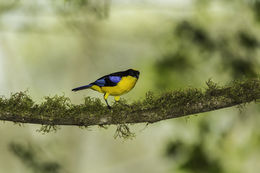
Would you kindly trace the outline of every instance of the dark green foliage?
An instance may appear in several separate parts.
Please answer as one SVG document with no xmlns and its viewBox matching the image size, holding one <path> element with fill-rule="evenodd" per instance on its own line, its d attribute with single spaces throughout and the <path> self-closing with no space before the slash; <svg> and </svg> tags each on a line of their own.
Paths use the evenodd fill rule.
<svg viewBox="0 0 260 173">
<path fill-rule="evenodd" d="M 159 73 L 166 73 L 165 69 L 166 70 L 171 69 L 172 71 L 176 71 L 181 72 L 186 70 L 192 67 L 192 64 L 188 61 L 187 54 L 184 52 L 177 52 L 174 54 L 165 55 L 162 60 L 157 62 L 156 65 L 158 72 Z"/>
<path fill-rule="evenodd" d="M 259 51 L 259 40 L 255 33 L 254 33 L 249 30 L 238 30 L 234 33 L 219 33 L 216 38 L 216 34 L 209 30 L 206 26 L 200 25 L 190 20 L 186 20 L 184 21 L 180 21 L 174 28 L 172 40 L 172 50 L 170 50 L 165 54 L 161 55 L 160 61 L 156 62 L 154 66 L 158 76 L 154 84 L 159 88 L 167 88 L 173 85 L 170 81 L 180 82 L 184 79 L 189 77 L 186 74 L 195 73 L 197 69 L 195 64 L 207 61 L 211 58 L 218 58 L 218 63 L 211 67 L 225 73 L 228 72 L 232 78 L 237 79 L 245 77 L 250 78 L 257 77 L 259 70 L 258 56 L 257 52 Z M 194 54 L 198 56 L 194 59 Z M 167 39 L 167 46 L 169 46 L 168 41 Z"/>
<path fill-rule="evenodd" d="M 195 25 L 190 22 L 186 21 L 183 21 L 179 23 L 175 30 L 175 34 L 183 39 L 190 40 L 192 41 L 195 46 L 197 45 L 202 47 L 204 49 L 208 49 L 206 50 L 211 51 L 215 47 L 214 43 L 210 37 L 206 30 L 201 27 Z"/>
<path fill-rule="evenodd" d="M 260 21 L 260 1 L 258 0 L 254 0 L 252 4 L 251 5 L 253 10 L 255 14 L 256 19 L 259 21 Z"/>
<path fill-rule="evenodd" d="M 39 155 L 38 156 L 39 151 L 35 148 L 30 145 L 26 146 L 18 143 L 11 143 L 9 146 L 10 151 L 17 157 L 18 157 L 21 162 L 27 167 L 32 170 L 33 173 L 57 173 L 61 172 L 61 166 L 59 163 L 51 161 L 43 161 Z"/>
<path fill-rule="evenodd" d="M 174 141 L 169 142 L 166 148 L 166 156 L 172 159 L 174 159 L 174 162 L 178 161 L 180 164 L 179 163 L 179 168 L 190 171 L 190 172 L 199 173 L 209 173 L 207 172 L 216 173 L 223 172 L 221 164 L 220 159 L 213 159 L 211 153 L 205 150 L 206 146 L 205 142 L 207 141 L 208 137 L 207 135 L 211 133 L 210 132 L 209 125 L 207 121 L 201 121 L 201 123 L 199 127 L 200 133 L 198 141 L 199 142 L 192 145 L 184 144 L 186 143 L 180 140 Z M 185 157 L 180 158 L 180 154 L 184 156 Z"/>
<path fill-rule="evenodd" d="M 241 59 L 236 59 L 238 60 L 233 59 L 231 60 L 230 60 L 229 64 L 232 64 L 232 73 L 234 77 L 234 78 L 238 78 L 242 76 L 252 77 L 256 77 L 257 75 L 254 69 L 254 62 L 250 61 L 248 61 Z"/>
<path fill-rule="evenodd" d="M 171 87 L 171 81 L 176 81 L 170 77 L 173 76 L 172 73 L 184 74 L 185 72 L 186 74 L 194 70 L 194 66 L 190 60 L 189 59 L 189 55 L 187 52 L 183 51 L 178 51 L 176 52 L 170 53 L 166 55 L 163 55 L 162 59 L 161 59 L 154 65 L 155 69 L 155 71 L 158 77 L 155 78 L 155 83 L 156 87 L 161 89 L 161 90 L 169 87 L 170 85 Z"/>
<path fill-rule="evenodd" d="M 242 45 L 246 48 L 251 50 L 256 49 L 259 45 L 259 41 L 256 39 L 257 38 L 249 33 L 242 31 L 239 33 L 238 32 L 238 37 L 241 44 Z"/>
<path fill-rule="evenodd" d="M 206 173 L 210 172 L 213 173 L 217 173 L 222 172 L 221 169 L 220 164 L 216 161 L 210 159 L 209 154 L 211 153 L 205 153 L 207 152 L 203 151 L 203 146 L 198 145 L 194 147 L 190 153 L 189 157 L 186 161 L 186 162 L 181 165 L 181 168 L 184 169 L 191 171 L 195 173 Z"/>
<path fill-rule="evenodd" d="M 183 142 L 179 141 L 175 141 L 177 142 L 172 142 L 168 143 L 168 145 L 166 149 L 166 156 L 172 159 L 174 159 L 174 163 L 180 159 L 180 154 L 184 155 L 187 157 L 182 161 L 180 161 L 179 168 L 190 171 L 190 172 L 199 173 L 206 173 L 210 172 L 213 173 L 217 173 L 222 172 L 222 168 L 220 162 L 211 158 L 210 154 L 205 151 L 204 152 L 204 147 L 202 144 L 198 144 L 191 146 L 185 145 Z"/>
<path fill-rule="evenodd" d="M 184 147 L 184 143 L 181 141 L 177 141 L 173 142 L 169 142 L 166 147 L 166 156 L 171 158 L 175 158 L 174 159 L 179 157 L 179 155 L 183 150 L 182 148 Z"/>
</svg>

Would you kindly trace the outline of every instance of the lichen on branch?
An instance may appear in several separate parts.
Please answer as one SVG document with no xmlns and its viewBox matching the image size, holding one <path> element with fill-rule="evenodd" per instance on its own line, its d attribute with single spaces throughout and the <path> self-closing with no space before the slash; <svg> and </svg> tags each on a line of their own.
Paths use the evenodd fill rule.
<svg viewBox="0 0 260 173">
<path fill-rule="evenodd" d="M 232 106 L 244 104 L 255 101 L 260 98 L 260 79 L 249 79 L 242 81 L 236 81 L 226 86 L 219 86 L 210 80 L 206 82 L 207 86 L 205 89 L 191 88 L 175 90 L 158 95 L 148 92 L 143 100 L 136 101 L 130 104 L 126 103 L 124 100 L 114 104 L 112 110 L 107 109 L 106 105 L 99 99 L 88 97 L 84 98 L 84 103 L 76 105 L 71 103 L 70 99 L 64 96 L 45 97 L 43 102 L 39 104 L 35 103 L 28 94 L 28 92 L 20 92 L 12 94 L 10 98 L 0 97 L 0 120 L 7 121 L 11 121 L 17 123 L 31 123 L 44 125 L 42 131 L 47 132 L 52 129 L 56 130 L 58 125 L 71 125 L 87 127 L 95 125 L 105 126 L 106 125 L 116 125 L 140 123 L 152 123 L 168 119 L 181 117 L 215 110 Z M 128 130 L 127 128 L 123 128 L 124 130 Z"/>
</svg>

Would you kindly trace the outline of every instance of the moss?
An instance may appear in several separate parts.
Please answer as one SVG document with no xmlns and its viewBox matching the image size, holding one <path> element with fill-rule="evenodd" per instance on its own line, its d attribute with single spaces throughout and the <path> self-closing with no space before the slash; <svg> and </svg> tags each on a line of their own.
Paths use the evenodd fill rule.
<svg viewBox="0 0 260 173">
<path fill-rule="evenodd" d="M 11 111 L 13 111 L 11 112 L 20 116 L 28 116 L 30 113 L 30 109 L 33 107 L 34 103 L 30 96 L 28 95 L 27 91 L 23 91 L 25 92 L 19 92 L 11 95 L 9 99 L 7 99 L 3 97 L 0 100 L 0 107 L 1 111 L 7 111 L 5 112 Z"/>
<path fill-rule="evenodd" d="M 118 127 L 117 128 L 115 133 L 114 136 L 115 139 L 119 137 L 120 138 L 129 139 L 133 139 L 135 136 L 135 134 L 131 132 L 129 126 L 126 124 L 120 124 L 116 126 Z"/>
<path fill-rule="evenodd" d="M 37 132 L 39 132 L 43 134 L 46 134 L 52 132 L 56 132 L 59 128 L 60 130 L 60 127 L 56 125 L 42 125 L 40 129 L 37 130 Z"/>
<path fill-rule="evenodd" d="M 37 131 L 44 133 L 58 130 L 59 125 L 74 125 L 82 127 L 88 127 L 94 125 L 98 125 L 102 127 L 106 127 L 109 125 L 118 125 L 115 137 L 134 137 L 128 126 L 125 124 L 142 123 L 152 123 L 171 118 L 175 118 L 200 113 L 238 105 L 243 105 L 238 108 L 242 107 L 247 103 L 254 101 L 260 98 L 260 79 L 246 79 L 248 80 L 235 81 L 226 86 L 220 86 L 211 80 L 206 81 L 206 89 L 191 88 L 176 90 L 167 92 L 157 95 L 151 92 L 148 92 L 143 100 L 138 100 L 130 104 L 124 99 L 114 104 L 112 110 L 107 109 L 106 105 L 100 99 L 88 97 L 84 98 L 83 103 L 78 105 L 73 104 L 68 97 L 62 96 L 45 97 L 42 103 L 37 104 L 32 100 L 27 91 L 11 94 L 10 98 L 0 97 L 0 119 L 4 121 L 12 121 L 16 123 L 32 123 L 44 125 Z"/>
</svg>

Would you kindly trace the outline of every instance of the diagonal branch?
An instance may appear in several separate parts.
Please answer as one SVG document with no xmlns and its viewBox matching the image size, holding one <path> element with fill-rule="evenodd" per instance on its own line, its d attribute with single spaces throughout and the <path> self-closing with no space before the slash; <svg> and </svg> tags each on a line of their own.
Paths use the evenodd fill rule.
<svg viewBox="0 0 260 173">
<path fill-rule="evenodd" d="M 104 104 L 98 99 L 86 97 L 83 104 L 77 105 L 72 104 L 69 99 L 63 96 L 46 97 L 44 102 L 40 104 L 35 103 L 26 92 L 22 92 L 14 94 L 9 98 L 0 97 L 0 120 L 9 121 L 20 123 L 30 123 L 55 126 L 56 125 L 72 125 L 81 126 L 106 125 L 131 123 L 152 123 L 168 119 L 181 117 L 199 113 L 201 113 L 247 103 L 255 101 L 260 98 L 260 79 L 251 79 L 248 80 L 236 82 L 224 87 L 220 87 L 211 81 L 206 82 L 207 88 L 203 90 L 201 89 L 191 88 L 183 90 L 177 90 L 164 93 L 158 97 L 149 92 L 148 92 L 145 99 L 141 101 L 137 101 L 129 105 L 128 105 L 123 101 L 114 104 L 112 110 L 108 110 Z"/>
</svg>

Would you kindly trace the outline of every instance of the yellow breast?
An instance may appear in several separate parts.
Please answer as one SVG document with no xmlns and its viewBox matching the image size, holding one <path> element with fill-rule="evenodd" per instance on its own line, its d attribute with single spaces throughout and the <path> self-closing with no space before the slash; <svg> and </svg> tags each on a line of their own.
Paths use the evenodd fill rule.
<svg viewBox="0 0 260 173">
<path fill-rule="evenodd" d="M 124 78 L 123 76 L 119 83 L 115 86 L 110 87 L 110 86 L 101 87 L 102 92 L 104 93 L 108 93 L 113 96 L 118 96 L 126 93 L 130 91 L 135 85 L 137 81 L 137 78 L 130 76 L 125 76 Z"/>
</svg>

